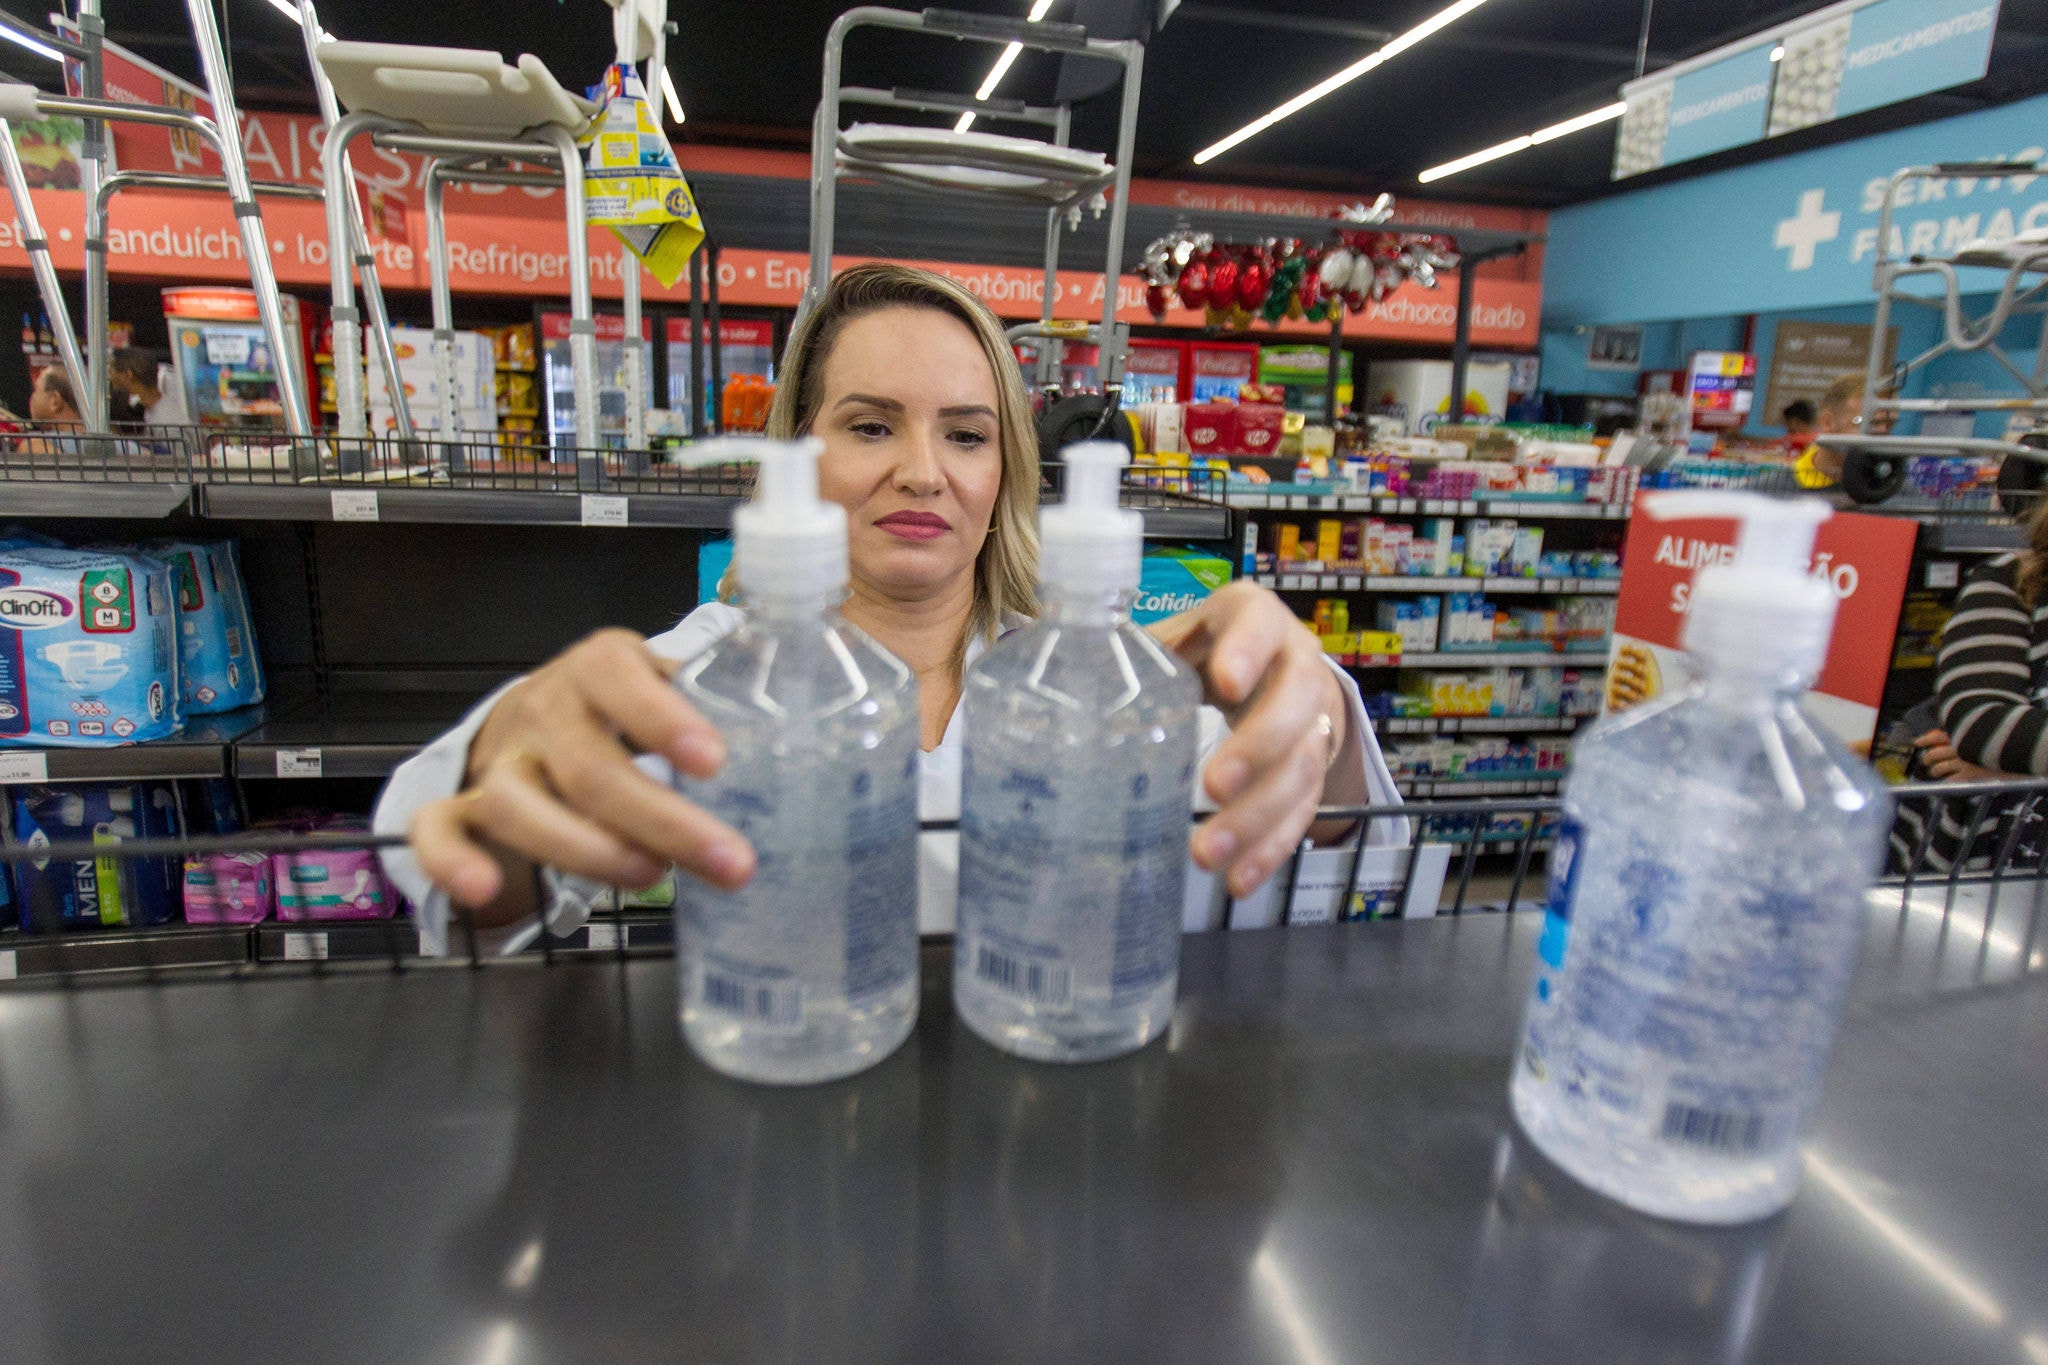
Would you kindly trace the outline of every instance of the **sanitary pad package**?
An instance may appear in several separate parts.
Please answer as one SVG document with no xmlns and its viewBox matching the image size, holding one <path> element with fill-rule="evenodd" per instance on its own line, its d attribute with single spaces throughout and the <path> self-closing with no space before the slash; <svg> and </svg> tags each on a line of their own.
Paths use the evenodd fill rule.
<svg viewBox="0 0 2048 1365">
<path fill-rule="evenodd" d="M 187 714 L 205 714 L 232 710 L 262 701 L 264 687 L 236 545 L 233 541 L 203 542 L 167 541 L 150 544 L 148 553 L 165 561 L 172 569 L 178 606 L 179 670 L 182 700 Z"/>
<path fill-rule="evenodd" d="M 274 903 L 272 855 L 250 852 L 246 853 L 219 853 L 189 856 L 184 863 L 183 902 L 185 919 L 192 923 L 258 923 L 269 917 Z"/>
<path fill-rule="evenodd" d="M 177 732 L 182 723 L 171 571 L 162 562 L 143 555 L 37 547 L 0 549 L 0 745 L 106 746 L 155 739 Z"/>
<path fill-rule="evenodd" d="M 367 848 L 272 854 L 278 918 L 285 921 L 381 919 L 394 915 L 398 898 L 384 878 L 375 853 Z M 313 832 L 369 834 L 369 823 L 358 816 L 331 816 L 318 821 Z"/>
<path fill-rule="evenodd" d="M 42 859 L 16 864 L 18 915 L 22 929 L 33 930 L 161 924 L 176 917 L 179 883 L 177 864 L 169 858 L 118 859 L 101 857 L 75 860 Z M 129 839 L 178 837 L 180 826 L 175 792 L 166 784 L 65 784 L 12 787 L 12 838 L 33 852 L 53 844 L 72 842 L 113 843 Z"/>
</svg>

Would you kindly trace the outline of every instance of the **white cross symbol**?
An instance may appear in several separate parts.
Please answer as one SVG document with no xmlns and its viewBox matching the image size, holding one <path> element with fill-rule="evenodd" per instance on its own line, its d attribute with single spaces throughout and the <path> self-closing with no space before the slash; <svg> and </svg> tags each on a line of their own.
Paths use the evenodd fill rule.
<svg viewBox="0 0 2048 1365">
<path fill-rule="evenodd" d="M 1814 265 L 1816 246 L 1838 238 L 1841 215 L 1838 211 L 1824 211 L 1824 189 L 1812 189 L 1801 194 L 1796 215 L 1777 222 L 1774 242 L 1778 248 L 1789 249 L 1788 272 L 1810 269 Z"/>
</svg>

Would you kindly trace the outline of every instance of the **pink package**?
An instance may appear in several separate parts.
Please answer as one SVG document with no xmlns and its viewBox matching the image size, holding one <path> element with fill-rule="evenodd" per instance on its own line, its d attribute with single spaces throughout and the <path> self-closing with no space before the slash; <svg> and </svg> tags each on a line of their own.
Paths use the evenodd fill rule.
<svg viewBox="0 0 2048 1365">
<path fill-rule="evenodd" d="M 394 915 L 398 898 L 384 878 L 374 852 L 366 849 L 339 849 L 271 855 L 276 884 L 278 918 L 285 921 L 382 919 Z M 368 822 L 359 817 L 337 816 L 319 821 L 316 833 L 368 833 Z"/>
<path fill-rule="evenodd" d="M 183 900 L 185 920 L 192 923 L 221 923 L 244 924 L 264 921 L 273 908 L 271 857 L 261 853 L 219 853 L 189 857 L 184 865 Z"/>
</svg>

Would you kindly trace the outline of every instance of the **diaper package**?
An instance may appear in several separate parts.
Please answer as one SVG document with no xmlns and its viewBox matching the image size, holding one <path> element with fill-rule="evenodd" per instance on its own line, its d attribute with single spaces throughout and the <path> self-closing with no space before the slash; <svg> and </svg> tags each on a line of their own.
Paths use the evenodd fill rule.
<svg viewBox="0 0 2048 1365">
<path fill-rule="evenodd" d="M 274 903 L 272 855 L 251 852 L 196 855 L 186 858 L 183 871 L 183 902 L 185 919 L 192 923 L 258 923 L 269 917 Z"/>
<path fill-rule="evenodd" d="M 272 854 L 278 918 L 285 921 L 326 920 L 359 920 L 389 918 L 395 913 L 397 896 L 385 881 L 375 853 L 367 848 Z M 313 832 L 369 834 L 369 822 L 355 815 L 322 817 L 313 827 Z"/>
<path fill-rule="evenodd" d="M 169 567 L 152 557 L 99 551 L 19 546 L 0 551 L 0 745 L 110 746 L 161 738 L 179 730 L 183 719 L 178 679 L 175 611 Z"/>
<path fill-rule="evenodd" d="M 262 701 L 264 688 L 251 621 L 251 615 L 235 542 L 166 541 L 149 544 L 148 552 L 171 566 L 178 607 L 179 677 L 183 708 L 187 714 L 207 714 L 232 710 Z"/>
<path fill-rule="evenodd" d="M 101 857 L 76 860 L 44 858 L 16 864 L 18 923 L 28 931 L 162 924 L 176 917 L 180 876 L 174 860 L 166 858 L 120 859 Z M 33 853 L 58 842 L 116 843 L 131 839 L 177 837 L 181 829 L 175 792 L 167 784 L 72 784 L 12 787 L 12 838 Z"/>
</svg>

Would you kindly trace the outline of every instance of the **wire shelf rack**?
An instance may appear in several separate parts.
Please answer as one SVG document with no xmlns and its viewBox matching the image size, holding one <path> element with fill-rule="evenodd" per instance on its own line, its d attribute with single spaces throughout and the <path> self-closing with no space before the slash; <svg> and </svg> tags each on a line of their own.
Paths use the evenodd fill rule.
<svg viewBox="0 0 2048 1365">
<path fill-rule="evenodd" d="M 163 923 L 119 928 L 56 929 L 54 907 L 33 890 L 9 912 L 17 923 L 0 932 L 0 978 L 11 990 L 166 981 L 207 975 L 247 978 L 288 970 L 407 969 L 452 963 L 478 966 L 608 955 L 673 955 L 673 914 L 621 894 L 570 935 L 544 936 L 529 952 L 502 958 L 489 954 L 459 919 L 449 958 L 421 958 L 417 934 L 406 914 L 363 920 L 266 918 L 254 924 Z M 1259 891 L 1240 901 L 1217 892 L 1219 929 L 1351 920 L 1529 912 L 1542 906 L 1540 882 L 1562 809 L 1557 797 L 1532 797 L 1329 808 L 1321 818 L 1354 822 L 1361 834 L 1334 848 L 1304 848 Z M 1989 915 L 2017 888 L 2029 902 L 2022 957 L 2036 952 L 2048 861 L 2048 779 L 1922 784 L 1894 789 L 1898 813 L 1872 904 L 1908 918 Z M 251 854 L 279 858 L 388 847 L 403 841 L 364 834 L 270 833 L 26 846 L 0 840 L 0 862 L 88 865 L 97 876 L 116 876 L 123 867 L 146 868 L 161 876 L 213 855 Z M 1398 820 L 1407 822 L 1396 844 L 1374 845 L 1370 833 Z M 926 833 L 957 831 L 957 821 L 926 821 Z"/>
</svg>

